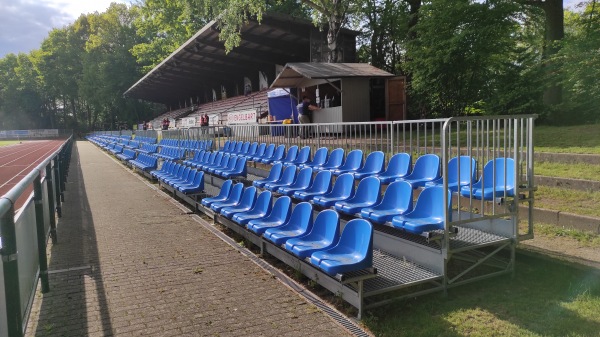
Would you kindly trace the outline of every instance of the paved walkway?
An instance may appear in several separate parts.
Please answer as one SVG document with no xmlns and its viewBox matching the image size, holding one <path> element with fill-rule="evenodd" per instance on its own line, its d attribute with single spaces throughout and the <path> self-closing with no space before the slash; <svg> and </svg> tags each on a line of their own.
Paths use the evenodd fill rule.
<svg viewBox="0 0 600 337">
<path fill-rule="evenodd" d="M 150 188 L 90 143 L 78 142 L 73 154 L 73 161 L 67 183 L 66 200 L 58 230 L 58 244 L 49 248 L 51 293 L 36 295 L 27 332 L 28 336 L 255 336 L 344 336 L 349 334 L 331 319 L 211 233 L 157 192 Z"/>
</svg>

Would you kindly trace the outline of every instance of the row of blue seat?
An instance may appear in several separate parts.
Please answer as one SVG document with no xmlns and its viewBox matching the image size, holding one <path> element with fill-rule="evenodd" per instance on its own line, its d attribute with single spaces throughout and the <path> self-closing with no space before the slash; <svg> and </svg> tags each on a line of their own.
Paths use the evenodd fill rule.
<svg viewBox="0 0 600 337">
<path fill-rule="evenodd" d="M 128 161 L 133 160 L 135 159 L 137 154 L 134 150 L 130 149 L 124 149 L 123 152 L 116 155 L 118 158 L 124 161 Z"/>
<path fill-rule="evenodd" d="M 309 262 L 330 275 L 346 273 L 371 267 L 373 263 L 373 229 L 371 224 L 363 219 L 355 219 L 347 223 L 343 231 L 340 231 L 340 221 L 338 213 L 332 210 L 326 210 L 319 212 L 313 222 L 313 209 L 310 203 L 301 203 L 292 209 L 291 199 L 287 196 L 280 196 L 272 205 L 272 195 L 270 191 L 265 191 L 259 194 L 256 187 L 245 187 L 241 182 L 235 185 L 229 180 L 224 183 L 218 196 L 210 198 L 205 198 L 201 201 L 203 205 L 241 225 L 257 235 L 262 236 L 267 240 L 278 246 L 282 246 L 290 253 L 301 259 L 311 258 Z"/>
<path fill-rule="evenodd" d="M 139 149 L 136 149 L 137 152 L 139 152 L 147 154 L 153 154 L 158 152 L 158 145 L 156 144 L 143 143 Z"/>
<path fill-rule="evenodd" d="M 238 157 L 220 152 L 211 152 L 199 151 L 192 159 L 183 161 L 184 164 L 222 177 L 227 179 L 237 177 L 247 177 L 247 158 L 239 156 Z"/>
<path fill-rule="evenodd" d="M 175 161 L 184 159 L 186 150 L 183 148 L 165 147 L 161 147 L 158 153 L 155 153 L 154 155 L 165 160 L 175 160 Z"/>
<path fill-rule="evenodd" d="M 183 148 L 192 151 L 202 150 L 209 151 L 212 149 L 213 141 L 211 140 L 190 140 L 168 139 L 162 139 L 158 145 L 161 147 L 168 147 Z"/>
<path fill-rule="evenodd" d="M 193 169 L 188 166 L 177 163 L 173 161 L 165 161 L 161 169 L 152 171 L 149 173 L 154 177 L 161 181 L 163 183 L 168 185 L 185 194 L 201 193 L 204 189 L 204 172 Z"/>
<path fill-rule="evenodd" d="M 141 153 L 139 153 L 136 159 L 130 161 L 131 164 L 139 169 L 143 170 L 144 171 L 148 171 L 153 170 L 157 168 L 157 158 L 153 156 Z"/>
</svg>

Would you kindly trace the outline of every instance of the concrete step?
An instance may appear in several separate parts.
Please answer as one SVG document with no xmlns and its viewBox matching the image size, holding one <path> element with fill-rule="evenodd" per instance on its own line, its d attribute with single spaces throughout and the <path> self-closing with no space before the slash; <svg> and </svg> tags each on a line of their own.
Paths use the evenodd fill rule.
<svg viewBox="0 0 600 337">
<path fill-rule="evenodd" d="M 600 181 L 587 180 L 581 179 L 565 178 L 535 175 L 535 186 L 541 186 L 558 187 L 577 190 L 583 191 L 596 190 L 600 190 Z"/>
<path fill-rule="evenodd" d="M 600 155 L 596 154 L 585 154 L 563 153 L 535 152 L 534 157 L 536 161 L 538 161 L 564 163 L 570 164 L 571 163 L 583 163 L 595 165 L 600 165 Z"/>
</svg>

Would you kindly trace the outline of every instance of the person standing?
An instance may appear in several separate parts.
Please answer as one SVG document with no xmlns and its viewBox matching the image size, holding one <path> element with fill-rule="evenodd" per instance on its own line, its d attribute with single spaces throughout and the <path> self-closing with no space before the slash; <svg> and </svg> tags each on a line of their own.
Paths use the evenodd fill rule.
<svg viewBox="0 0 600 337">
<path fill-rule="evenodd" d="M 147 124 L 144 120 L 142 123 L 142 127 L 145 132 L 148 128 Z"/>
<path fill-rule="evenodd" d="M 301 108 L 298 112 L 299 114 L 298 119 L 301 124 L 308 124 L 312 123 L 312 115 L 313 111 L 319 110 L 318 106 L 312 102 L 310 100 L 307 96 L 303 96 L 302 104 Z M 305 138 L 309 137 L 311 132 L 310 127 L 306 126 L 301 126 L 300 134 L 300 138 Z"/>
<path fill-rule="evenodd" d="M 205 114 L 201 116 L 201 122 L 202 134 L 203 134 L 207 133 L 209 125 L 209 117 L 206 112 Z"/>
</svg>

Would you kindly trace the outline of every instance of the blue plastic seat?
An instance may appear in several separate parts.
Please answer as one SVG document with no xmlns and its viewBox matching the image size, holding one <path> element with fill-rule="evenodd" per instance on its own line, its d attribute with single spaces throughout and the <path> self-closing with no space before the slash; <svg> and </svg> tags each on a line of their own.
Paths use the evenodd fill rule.
<svg viewBox="0 0 600 337">
<path fill-rule="evenodd" d="M 382 224 L 391 221 L 394 216 L 404 214 L 413 210 L 413 190 L 411 185 L 406 182 L 398 181 L 390 184 L 386 190 L 381 202 L 375 206 L 364 208 L 360 212 L 362 217 L 376 223 Z"/>
<path fill-rule="evenodd" d="M 469 186 L 475 182 L 476 178 L 476 160 L 473 158 L 468 156 L 452 157 L 448 163 L 448 188 L 453 192 L 458 192 L 461 187 L 465 186 Z M 443 176 L 442 178 L 426 183 L 424 187 L 439 186 L 443 186 Z M 460 169 L 460 178 L 459 175 L 459 167 Z"/>
<path fill-rule="evenodd" d="M 204 171 L 206 171 L 210 173 L 214 173 L 216 171 L 214 170 L 222 169 L 226 168 L 229 163 L 233 158 L 228 154 L 224 154 L 220 162 L 216 162 L 212 165 L 204 168 Z"/>
<path fill-rule="evenodd" d="M 250 148 L 251 144 L 250 142 L 245 142 L 239 152 L 235 153 L 235 155 L 239 156 L 243 156 L 247 154 Z"/>
<path fill-rule="evenodd" d="M 234 214 L 249 211 L 253 207 L 257 197 L 257 189 L 253 185 L 249 187 L 245 188 L 243 193 L 238 204 L 231 206 L 227 206 L 220 209 L 219 213 L 224 216 L 231 219 Z"/>
<path fill-rule="evenodd" d="M 287 150 L 287 152 L 285 158 L 278 160 L 273 161 L 273 163 L 281 163 L 285 165 L 285 164 L 289 164 L 296 159 L 296 158 L 298 154 L 298 146 L 294 145 Z"/>
<path fill-rule="evenodd" d="M 264 155 L 266 148 L 266 143 L 260 143 L 257 148 L 254 152 L 255 153 L 251 154 L 249 153 L 247 156 L 248 159 L 254 161 L 254 158 L 257 157 Z"/>
<path fill-rule="evenodd" d="M 184 164 L 188 166 L 194 166 L 196 162 L 199 162 L 204 154 L 206 152 L 202 151 L 196 151 L 191 159 L 184 160 L 183 163 Z"/>
<path fill-rule="evenodd" d="M 259 194 L 253 207 L 248 211 L 235 214 L 232 218 L 233 221 L 241 225 L 245 225 L 251 220 L 264 218 L 271 211 L 272 203 L 271 204 L 272 193 L 269 191 L 265 191 Z"/>
<path fill-rule="evenodd" d="M 268 183 L 272 183 L 278 181 L 281 177 L 283 170 L 283 165 L 281 164 L 276 164 L 272 166 L 270 171 L 268 177 L 263 179 L 254 181 L 253 184 L 254 186 L 262 188 Z"/>
<path fill-rule="evenodd" d="M 290 197 L 286 196 L 280 196 L 275 202 L 272 208 L 270 213 L 265 217 L 260 219 L 256 219 L 249 221 L 246 227 L 251 231 L 258 235 L 262 235 L 268 228 L 276 227 L 281 225 L 287 222 L 291 215 L 292 207 L 292 202 Z"/>
<path fill-rule="evenodd" d="M 211 203 L 210 207 L 213 211 L 218 212 L 223 208 L 238 205 L 244 189 L 244 183 L 238 183 L 233 186 L 228 196 L 225 200 Z"/>
<path fill-rule="evenodd" d="M 246 157 L 249 158 L 255 155 L 258 148 L 258 144 L 257 142 L 253 142 L 250 146 L 250 147 L 247 152 L 242 155 Z"/>
<path fill-rule="evenodd" d="M 360 212 L 363 208 L 370 207 L 380 202 L 381 183 L 377 177 L 367 177 L 360 181 L 353 197 L 343 201 L 339 201 L 335 203 L 335 209 L 340 212 L 352 215 Z"/>
<path fill-rule="evenodd" d="M 221 167 L 215 168 L 208 171 L 216 175 L 220 175 L 223 173 L 221 172 L 229 171 L 234 169 L 237 162 L 238 157 L 232 155 L 229 159 L 226 166 L 225 167 Z"/>
<path fill-rule="evenodd" d="M 202 192 L 204 189 L 204 172 L 200 171 L 196 171 L 195 177 L 193 181 L 189 184 L 182 185 L 177 187 L 177 189 L 181 192 L 185 194 L 189 194 Z"/>
<path fill-rule="evenodd" d="M 233 149 L 229 150 L 230 154 L 236 154 L 240 152 L 241 152 L 242 147 L 244 146 L 244 142 L 242 141 L 238 141 Z"/>
<path fill-rule="evenodd" d="M 340 236 L 340 226 L 339 215 L 334 210 L 324 210 L 317 215 L 311 231 L 307 235 L 300 237 L 287 240 L 285 244 L 285 249 L 301 259 L 304 259 L 311 256 L 316 251 L 329 249 L 338 243 Z"/>
<path fill-rule="evenodd" d="M 306 163 L 307 163 L 310 158 L 311 148 L 310 146 L 304 146 L 299 150 L 297 155 L 295 159 L 293 161 L 289 162 L 283 162 L 284 166 L 293 165 L 295 165 L 301 168 L 303 168 L 300 166 Z"/>
<path fill-rule="evenodd" d="M 218 151 L 221 152 L 226 152 L 230 145 L 231 141 L 229 140 L 228 140 L 224 142 L 223 147 Z"/>
<path fill-rule="evenodd" d="M 258 162 L 262 162 L 260 161 L 265 158 L 269 158 L 272 156 L 273 156 L 275 149 L 275 144 L 269 144 L 265 149 L 263 153 L 262 154 L 258 154 L 252 158 L 252 161 Z"/>
<path fill-rule="evenodd" d="M 463 186 L 460 191 L 461 195 L 467 198 L 471 196 L 475 199 L 493 200 L 495 198 L 505 196 L 505 191 L 507 197 L 514 197 L 515 187 L 515 163 L 513 158 L 496 158 L 487 162 L 484 167 L 482 176 L 480 178 L 472 187 L 472 194 L 471 191 L 471 186 Z"/>
<path fill-rule="evenodd" d="M 220 191 L 218 195 L 214 197 L 210 197 L 204 198 L 201 200 L 201 204 L 206 207 L 210 207 L 211 204 L 215 202 L 221 202 L 226 200 L 230 193 L 232 188 L 233 182 L 232 180 L 228 180 L 224 181 L 221 187 Z"/>
<path fill-rule="evenodd" d="M 311 256 L 310 261 L 311 263 L 330 275 L 342 274 L 369 268 L 373 266 L 373 227 L 369 222 L 363 219 L 353 219 L 346 224 L 338 242 L 334 247 L 326 250 L 314 252 Z"/>
<path fill-rule="evenodd" d="M 184 168 L 181 174 L 173 178 L 169 177 L 170 178 L 164 178 L 163 181 L 169 185 L 173 186 L 171 185 L 178 183 L 185 183 L 187 180 L 189 175 L 191 174 L 192 170 L 190 167 L 184 166 Z"/>
<path fill-rule="evenodd" d="M 210 154 L 209 158 L 205 161 L 197 165 L 196 166 L 196 167 L 205 171 L 209 168 L 217 165 L 223 160 L 224 154 L 225 153 L 220 152 L 216 153 L 214 152 Z"/>
<path fill-rule="evenodd" d="M 308 201 L 312 200 L 315 196 L 319 195 L 323 195 L 327 193 L 331 190 L 332 182 L 332 173 L 329 171 L 321 171 L 316 174 L 314 179 L 311 185 L 307 189 L 303 190 L 295 191 L 292 197 L 299 199 L 303 201 Z"/>
<path fill-rule="evenodd" d="M 303 164 L 299 164 L 301 168 L 307 167 L 311 167 L 311 168 L 324 165 L 326 163 L 328 155 L 328 148 L 324 147 L 320 147 L 322 148 L 317 149 L 312 159 Z"/>
<path fill-rule="evenodd" d="M 339 176 L 336 180 L 331 192 L 327 193 L 323 195 L 318 195 L 312 198 L 314 203 L 323 207 L 329 207 L 333 206 L 337 202 L 346 200 L 350 198 L 354 195 L 354 179 L 352 174 L 347 173 Z"/>
<path fill-rule="evenodd" d="M 426 154 L 417 158 L 412 172 L 408 175 L 401 178 L 397 181 L 405 181 L 411 184 L 413 188 L 423 187 L 427 182 L 434 181 L 441 177 L 440 162 L 440 157 L 434 154 Z"/>
<path fill-rule="evenodd" d="M 192 169 L 189 172 L 189 173 L 185 179 L 182 179 L 178 181 L 172 182 L 170 185 L 176 189 L 179 189 L 180 186 L 187 186 L 191 185 L 194 181 L 196 177 L 197 172 L 202 172 Z"/>
<path fill-rule="evenodd" d="M 288 221 L 281 226 L 269 228 L 264 232 L 263 236 L 266 240 L 270 241 L 276 245 L 282 245 L 289 239 L 302 236 L 308 233 L 312 228 L 313 223 L 312 216 L 312 206 L 310 203 L 302 202 L 294 208 Z"/>
<path fill-rule="evenodd" d="M 385 171 L 375 176 L 380 179 L 383 184 L 388 184 L 393 182 L 399 178 L 401 178 L 409 174 L 412 169 L 412 160 L 411 156 L 407 153 L 397 153 L 389 160 L 388 165 Z"/>
<path fill-rule="evenodd" d="M 178 176 L 179 173 L 180 175 L 185 168 L 185 166 L 180 164 L 177 164 L 173 162 L 174 166 L 173 164 L 169 171 L 162 173 L 158 173 L 157 172 L 156 177 L 161 180 L 167 178 L 174 178 Z"/>
<path fill-rule="evenodd" d="M 300 191 L 304 190 L 308 188 L 311 182 L 312 174 L 312 169 L 308 168 L 303 168 L 305 169 L 300 170 L 296 178 L 293 183 L 288 186 L 278 187 L 277 192 L 285 195 L 292 196 L 296 191 Z"/>
<path fill-rule="evenodd" d="M 165 161 L 167 162 L 164 162 L 161 168 L 162 169 L 151 171 L 150 173 L 153 177 L 157 177 L 170 171 L 175 165 L 175 163 L 170 161 Z"/>
<path fill-rule="evenodd" d="M 218 173 L 223 178 L 227 179 L 235 177 L 245 177 L 247 174 L 247 158 L 245 157 L 237 157 L 237 159 L 233 168 L 228 170 L 223 170 Z"/>
<path fill-rule="evenodd" d="M 369 154 L 366 159 L 364 165 L 353 173 L 355 179 L 358 180 L 371 176 L 376 175 L 382 172 L 384 166 L 385 156 L 383 152 L 379 151 L 374 151 Z"/>
<path fill-rule="evenodd" d="M 348 154 L 344 163 L 337 169 L 333 170 L 333 174 L 338 177 L 340 174 L 354 172 L 358 170 L 362 166 L 363 162 L 363 154 L 362 150 L 353 150 Z"/>
<path fill-rule="evenodd" d="M 266 164 L 270 164 L 276 161 L 278 161 L 285 157 L 285 145 L 279 145 L 275 150 L 272 155 L 272 156 L 261 159 L 260 162 Z"/>
<path fill-rule="evenodd" d="M 264 188 L 268 189 L 272 191 L 276 191 L 279 187 L 283 187 L 288 186 L 292 184 L 296 176 L 296 166 L 291 165 L 285 168 L 281 176 L 277 181 L 273 182 L 269 182 L 264 185 Z M 280 163 L 277 164 L 281 165 Z"/>
<path fill-rule="evenodd" d="M 430 231 L 440 229 L 444 229 L 444 203 L 443 201 L 444 193 L 448 193 L 448 202 L 447 207 L 450 216 L 451 214 L 451 201 L 452 203 L 451 192 L 448 190 L 444 191 L 443 187 L 437 186 L 424 188 L 416 201 L 413 211 L 393 217 L 392 222 L 392 226 L 399 228 L 414 234 L 419 234 Z"/>
<path fill-rule="evenodd" d="M 344 159 L 344 151 L 342 148 L 333 149 L 327 160 L 323 165 L 316 166 L 312 166 L 314 171 L 327 170 L 334 170 L 340 167 Z"/>
</svg>

